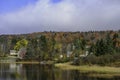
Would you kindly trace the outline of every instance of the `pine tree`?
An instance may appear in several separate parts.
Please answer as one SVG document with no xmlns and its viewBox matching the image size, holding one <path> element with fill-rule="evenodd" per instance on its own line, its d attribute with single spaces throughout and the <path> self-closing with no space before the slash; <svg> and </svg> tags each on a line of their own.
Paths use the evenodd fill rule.
<svg viewBox="0 0 120 80">
<path fill-rule="evenodd" d="M 115 33 L 113 36 L 113 40 L 112 38 L 113 42 L 114 50 L 119 53 L 120 51 L 120 45 L 119 47 L 120 43 L 120 39 L 118 33 Z"/>
<path fill-rule="evenodd" d="M 96 44 L 96 50 L 95 55 L 97 56 L 104 55 L 106 52 L 106 44 L 104 40 L 102 39 L 100 40 L 98 40 Z"/>
<path fill-rule="evenodd" d="M 92 44 L 90 48 L 89 49 L 89 54 L 92 53 L 94 53 L 95 55 L 96 51 L 96 45 Z"/>
<path fill-rule="evenodd" d="M 106 53 L 109 54 L 113 54 L 114 53 L 113 42 L 112 37 L 111 39 L 110 34 L 107 34 L 106 39 Z"/>
</svg>

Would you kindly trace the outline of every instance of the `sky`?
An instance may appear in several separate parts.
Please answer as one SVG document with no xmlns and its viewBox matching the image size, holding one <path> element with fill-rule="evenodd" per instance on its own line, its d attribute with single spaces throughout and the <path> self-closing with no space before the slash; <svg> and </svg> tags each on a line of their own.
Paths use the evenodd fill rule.
<svg viewBox="0 0 120 80">
<path fill-rule="evenodd" d="M 11 34 L 28 33 L 46 31 L 93 31 L 98 30 L 96 31 L 103 30 L 119 30 L 120 28 L 120 0 L 0 0 L 0 34 Z"/>
</svg>

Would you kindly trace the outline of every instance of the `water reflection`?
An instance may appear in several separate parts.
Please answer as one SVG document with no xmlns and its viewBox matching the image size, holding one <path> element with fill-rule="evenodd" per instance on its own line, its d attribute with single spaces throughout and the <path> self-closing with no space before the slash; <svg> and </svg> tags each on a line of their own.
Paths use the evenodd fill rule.
<svg viewBox="0 0 120 80">
<path fill-rule="evenodd" d="M 22 64 L 0 64 L 0 80 L 24 80 L 26 78 L 25 75 L 25 70 L 26 69 L 22 70 Z"/>
<path fill-rule="evenodd" d="M 51 65 L 32 65 L 28 64 L 30 65 L 24 65 L 24 67 L 26 70 L 26 74 L 27 80 L 54 80 L 54 73 L 53 66 Z"/>
<path fill-rule="evenodd" d="M 97 77 L 93 77 L 87 76 L 90 74 L 92 73 L 81 73 L 81 72 L 77 70 L 71 71 L 68 70 L 64 71 L 66 70 L 61 70 L 56 68 L 52 65 L 47 65 L 31 64 L 0 64 L 0 80 L 120 80 L 120 76 L 112 78 L 108 78 L 102 77 L 103 78 Z"/>
</svg>

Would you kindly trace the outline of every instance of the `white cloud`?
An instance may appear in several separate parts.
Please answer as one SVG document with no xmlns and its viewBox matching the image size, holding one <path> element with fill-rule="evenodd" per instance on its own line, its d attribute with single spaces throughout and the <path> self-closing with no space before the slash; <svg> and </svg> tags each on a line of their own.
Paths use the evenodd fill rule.
<svg viewBox="0 0 120 80">
<path fill-rule="evenodd" d="M 119 20 L 120 22 L 120 5 L 118 5 L 117 0 L 95 0 L 62 0 L 62 1 L 58 3 L 53 3 L 49 1 L 51 0 L 39 0 L 35 3 L 37 4 L 31 5 L 31 4 L 24 7 L 18 11 L 10 13 L 4 14 L 5 15 L 0 15 L 0 31 L 3 33 L 22 33 L 40 31 L 48 31 L 52 30 L 57 31 L 76 31 L 80 30 L 81 31 L 92 30 L 96 30 L 115 29 L 120 29 L 119 27 L 120 25 Z M 110 3 L 114 2 L 113 3 L 113 4 Z"/>
</svg>

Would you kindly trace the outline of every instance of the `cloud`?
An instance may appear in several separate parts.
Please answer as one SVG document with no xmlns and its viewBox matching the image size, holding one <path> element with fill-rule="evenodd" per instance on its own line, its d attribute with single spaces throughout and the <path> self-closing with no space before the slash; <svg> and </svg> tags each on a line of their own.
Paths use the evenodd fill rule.
<svg viewBox="0 0 120 80">
<path fill-rule="evenodd" d="M 98 30 L 108 30 L 112 29 L 116 30 L 119 29 L 120 23 L 120 1 L 118 0 L 60 0 L 57 3 L 50 0 L 39 0 L 35 3 L 37 4 L 31 4 L 26 6 L 22 8 L 18 11 L 10 13 L 2 14 L 0 16 L 0 32 L 5 33 L 23 33 L 43 31 L 51 31 L 49 30 L 56 31 L 79 31 Z"/>
</svg>

